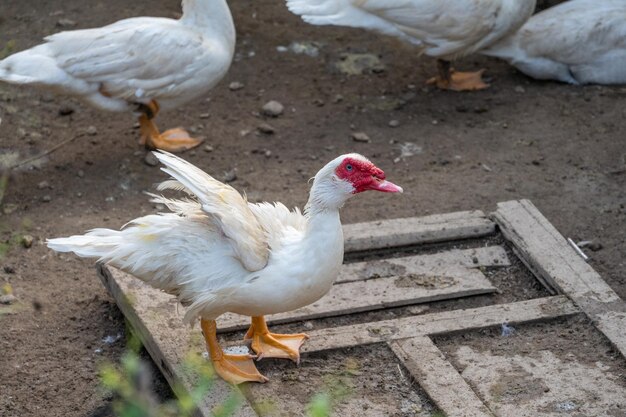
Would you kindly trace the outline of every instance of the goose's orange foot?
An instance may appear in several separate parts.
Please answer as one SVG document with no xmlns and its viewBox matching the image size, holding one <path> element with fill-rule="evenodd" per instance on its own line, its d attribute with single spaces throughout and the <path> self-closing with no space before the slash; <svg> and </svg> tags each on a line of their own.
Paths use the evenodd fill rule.
<svg viewBox="0 0 626 417">
<path fill-rule="evenodd" d="M 200 139 L 192 138 L 187 131 L 181 128 L 173 128 L 159 134 L 158 133 L 149 135 L 145 138 L 145 146 L 149 149 L 158 149 L 173 152 L 180 152 L 194 148 L 201 144 L 204 140 Z"/>
<path fill-rule="evenodd" d="M 258 382 L 263 383 L 268 381 L 268 378 L 259 373 L 254 363 L 254 356 L 250 355 L 239 355 L 223 354 L 220 358 L 212 359 L 213 366 L 217 374 L 226 381 L 233 384 L 240 384 L 244 382 Z"/>
<path fill-rule="evenodd" d="M 264 358 L 283 358 L 290 359 L 299 364 L 300 360 L 300 348 L 306 339 L 308 339 L 308 335 L 304 334 L 280 334 L 270 333 L 268 329 L 264 317 L 252 317 L 252 323 L 244 338 L 246 340 L 251 340 L 251 348 L 257 355 L 257 360 Z"/>
<path fill-rule="evenodd" d="M 456 91 L 472 91 L 485 89 L 490 86 L 482 80 L 482 74 L 486 71 L 483 69 L 475 72 L 460 72 L 451 70 L 446 78 L 439 75 L 428 80 L 427 83 L 436 85 L 440 89 Z"/>
</svg>

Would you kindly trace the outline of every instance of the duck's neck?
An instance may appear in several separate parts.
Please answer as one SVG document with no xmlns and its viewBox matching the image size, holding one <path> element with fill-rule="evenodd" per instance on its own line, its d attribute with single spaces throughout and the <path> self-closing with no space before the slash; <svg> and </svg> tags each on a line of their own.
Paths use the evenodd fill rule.
<svg viewBox="0 0 626 417">
<path fill-rule="evenodd" d="M 327 181 L 319 181 L 315 180 L 313 184 L 310 193 L 309 199 L 305 207 L 305 214 L 308 219 L 307 236 L 314 239 L 328 239 L 332 240 L 336 237 L 343 241 L 341 235 L 342 232 L 339 211 L 347 199 L 346 195 L 341 195 L 333 185 Z"/>
<path fill-rule="evenodd" d="M 234 47 L 236 36 L 234 23 L 226 0 L 182 0 L 183 15 L 180 20 L 182 24 L 197 28 L 204 33 L 209 34 L 213 37 L 217 36 L 221 37 L 230 45 Z"/>
<path fill-rule="evenodd" d="M 343 194 L 338 191 L 336 186 L 330 180 L 318 180 L 316 177 L 311 188 L 308 201 L 305 207 L 304 211 L 307 217 L 311 218 L 320 213 L 333 212 L 338 212 L 339 210 L 344 204 L 350 194 Z"/>
</svg>

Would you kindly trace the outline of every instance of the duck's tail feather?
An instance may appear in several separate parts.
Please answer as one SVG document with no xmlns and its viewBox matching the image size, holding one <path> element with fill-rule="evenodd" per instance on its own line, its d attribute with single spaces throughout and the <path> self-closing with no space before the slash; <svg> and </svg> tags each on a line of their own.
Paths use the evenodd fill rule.
<svg viewBox="0 0 626 417">
<path fill-rule="evenodd" d="M 123 243 L 122 232 L 108 229 L 94 229 L 84 235 L 77 235 L 61 238 L 48 239 L 46 243 L 48 247 L 58 252 L 73 252 L 80 257 L 95 258 L 106 258 Z"/>
</svg>

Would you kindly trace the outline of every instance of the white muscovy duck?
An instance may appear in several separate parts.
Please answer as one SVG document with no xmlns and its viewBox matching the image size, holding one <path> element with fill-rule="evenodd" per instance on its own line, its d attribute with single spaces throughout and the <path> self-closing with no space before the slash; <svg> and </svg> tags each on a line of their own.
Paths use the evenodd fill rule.
<svg viewBox="0 0 626 417">
<path fill-rule="evenodd" d="M 209 353 L 217 373 L 231 383 L 250 381 L 265 382 L 266 378 L 257 371 L 250 355 L 230 355 L 223 352 L 216 339 L 216 318 L 227 311 L 253 317 L 246 336 L 258 357 L 280 357 L 299 361 L 299 348 L 307 337 L 303 334 L 284 335 L 270 333 L 263 316 L 297 309 L 316 301 L 328 292 L 339 271 L 343 258 L 343 238 L 339 210 L 350 197 L 363 191 L 402 192 L 402 188 L 386 180 L 384 172 L 358 153 L 342 155 L 325 165 L 315 176 L 303 214 L 298 210 L 291 211 L 279 203 L 250 203 L 233 188 L 216 180 L 193 165 L 169 153 L 154 153 L 165 166 L 162 170 L 173 177 L 157 186 L 159 190 L 169 189 L 184 190 L 195 199 L 175 200 L 153 194 L 153 201 L 165 204 L 172 212 L 146 216 L 134 220 L 121 230 L 95 229 L 83 235 L 47 240 L 48 247 L 61 252 L 73 252 L 82 257 L 93 257 L 130 273 L 151 285 L 176 296 L 183 305 L 188 306 L 184 321 L 191 323 L 199 317 Z"/>
<path fill-rule="evenodd" d="M 225 0 L 182 0 L 183 14 L 179 20 L 149 17 L 128 18 L 100 28 L 61 32 L 45 38 L 45 43 L 12 55 L 0 61 L 0 81 L 39 86 L 76 96 L 103 110 L 117 112 L 138 110 L 142 144 L 148 148 L 179 151 L 195 147 L 203 141 L 190 137 L 185 130 L 178 128 L 159 133 L 153 119 L 160 109 L 172 109 L 203 95 L 216 85 L 227 72 L 233 58 L 236 34 L 230 11 Z"/>
<path fill-rule="evenodd" d="M 472 54 L 494 43 L 503 37 L 517 30 L 532 14 L 537 0 L 286 0 L 289 11 L 301 16 L 304 21 L 316 25 L 331 25 L 355 27 L 373 30 L 389 35 L 395 36 L 417 46 L 421 53 L 438 58 L 438 75 L 428 82 L 436 84 L 439 88 L 459 91 L 482 89 L 488 87 L 481 79 L 482 71 L 467 73 L 451 71 L 450 60 Z"/>
<path fill-rule="evenodd" d="M 481 53 L 503 59 L 524 73 L 536 79 L 551 79 L 573 84 L 626 84 L 626 0 L 570 0 L 543 11 L 534 16 L 516 33 L 504 39 Z"/>
</svg>

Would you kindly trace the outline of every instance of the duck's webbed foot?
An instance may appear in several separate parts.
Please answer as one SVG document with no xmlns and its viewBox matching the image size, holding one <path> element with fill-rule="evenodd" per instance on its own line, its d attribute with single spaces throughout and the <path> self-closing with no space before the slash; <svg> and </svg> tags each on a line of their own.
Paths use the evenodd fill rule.
<svg viewBox="0 0 626 417">
<path fill-rule="evenodd" d="M 484 69 L 474 72 L 462 72 L 456 71 L 450 67 L 450 62 L 443 60 L 438 60 L 438 75 L 428 80 L 427 83 L 436 85 L 440 89 L 456 91 L 470 91 L 486 89 L 490 86 L 482 80 L 482 75 L 485 71 Z"/>
<path fill-rule="evenodd" d="M 255 356 L 247 354 L 226 354 L 219 345 L 216 336 L 216 322 L 213 320 L 201 320 L 201 326 L 214 369 L 218 375 L 226 381 L 233 384 L 239 384 L 245 382 L 258 382 L 263 383 L 269 381 L 266 377 L 259 373 L 254 363 Z"/>
<path fill-rule="evenodd" d="M 202 143 L 202 139 L 192 138 L 187 131 L 181 128 L 173 128 L 160 133 L 156 125 L 153 120 L 156 116 L 159 110 L 158 103 L 153 100 L 147 104 L 140 104 L 139 109 L 142 113 L 139 119 L 141 135 L 140 142 L 148 149 L 159 149 L 171 152 L 178 152 L 194 148 Z"/>
<path fill-rule="evenodd" d="M 306 339 L 308 339 L 308 335 L 304 334 L 280 334 L 270 333 L 263 316 L 258 317 L 252 317 L 252 322 L 250 327 L 243 340 L 251 340 L 251 348 L 257 355 L 257 360 L 264 358 L 285 358 L 290 359 L 299 364 L 300 358 L 300 348 Z"/>
</svg>

